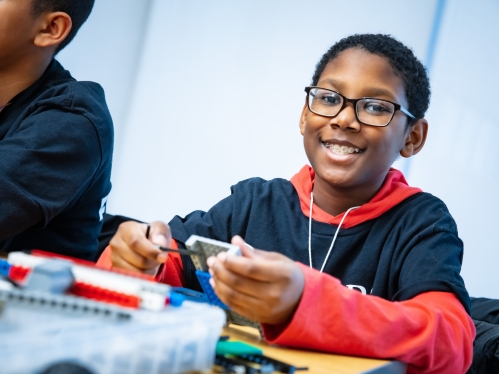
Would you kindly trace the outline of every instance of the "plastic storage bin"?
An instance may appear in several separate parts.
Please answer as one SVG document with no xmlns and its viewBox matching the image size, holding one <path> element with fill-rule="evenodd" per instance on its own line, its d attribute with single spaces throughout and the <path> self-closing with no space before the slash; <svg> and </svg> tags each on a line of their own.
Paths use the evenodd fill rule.
<svg viewBox="0 0 499 374">
<path fill-rule="evenodd" d="M 66 313 L 62 310 L 51 310 L 49 306 L 45 308 L 11 305 L 7 302 L 0 317 L 0 372 L 5 373 L 39 373 L 52 364 L 63 361 L 71 361 L 82 365 L 97 374 L 141 374 L 148 373 L 155 374 L 184 373 L 190 371 L 210 372 L 213 365 L 216 345 L 225 321 L 225 314 L 221 309 L 203 303 L 185 302 L 179 307 L 168 307 L 164 312 L 155 312 L 144 310 L 130 310 L 131 318 L 124 320 L 72 313 Z"/>
</svg>

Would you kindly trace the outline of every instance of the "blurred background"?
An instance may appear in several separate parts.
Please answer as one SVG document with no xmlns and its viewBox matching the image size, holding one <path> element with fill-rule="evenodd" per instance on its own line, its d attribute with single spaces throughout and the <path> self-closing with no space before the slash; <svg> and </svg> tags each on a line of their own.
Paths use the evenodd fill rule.
<svg viewBox="0 0 499 374">
<path fill-rule="evenodd" d="M 104 87 L 115 126 L 115 149 L 112 181 L 113 187 L 108 204 L 108 213 L 126 215 L 146 221 L 160 219 L 167 222 L 176 214 L 183 216 L 195 209 L 206 210 L 230 193 L 230 186 L 249 177 L 290 178 L 307 162 L 297 122 L 306 96 L 302 89 L 310 83 L 315 66 L 322 54 L 339 39 L 354 33 L 389 33 L 410 47 L 429 70 L 433 96 L 427 118 L 430 124 L 429 137 L 423 152 L 408 160 L 397 160 L 394 166 L 402 170 L 411 184 L 442 198 L 456 221 L 466 249 L 462 274 L 471 295 L 499 298 L 499 246 L 495 243 L 499 208 L 499 152 L 496 144 L 499 140 L 499 105 L 496 99 L 499 82 L 499 0 L 379 0 L 375 3 L 362 0 L 351 2 L 335 0 L 97 0 L 93 12 L 75 40 L 57 57 L 76 79 L 97 81 Z"/>
</svg>

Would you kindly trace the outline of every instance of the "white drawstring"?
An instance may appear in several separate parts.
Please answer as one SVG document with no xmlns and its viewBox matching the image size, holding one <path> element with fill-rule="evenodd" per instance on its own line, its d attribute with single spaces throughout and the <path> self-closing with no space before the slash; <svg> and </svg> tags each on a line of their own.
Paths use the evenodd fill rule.
<svg viewBox="0 0 499 374">
<path fill-rule="evenodd" d="M 320 270 L 320 273 L 322 273 L 330 254 L 333 247 L 339 231 L 341 227 L 344 220 L 350 211 L 359 208 L 359 206 L 355 206 L 348 209 L 343 216 L 336 231 L 333 239 L 327 254 Z M 312 263 L 311 237 L 312 218 L 313 196 L 313 192 L 311 192 L 310 210 L 309 219 L 309 235 L 308 240 L 309 260 L 310 268 L 313 268 Z"/>
</svg>

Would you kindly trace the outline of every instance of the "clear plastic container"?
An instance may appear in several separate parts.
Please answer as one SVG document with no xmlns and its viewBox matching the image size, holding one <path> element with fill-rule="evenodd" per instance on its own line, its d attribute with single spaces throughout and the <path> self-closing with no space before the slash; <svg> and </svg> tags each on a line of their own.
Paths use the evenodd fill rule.
<svg viewBox="0 0 499 374">
<path fill-rule="evenodd" d="M 48 308 L 34 308 L 12 305 L 7 302 L 0 318 L 0 373 L 38 373 L 54 363 L 65 361 L 71 361 L 82 365 L 94 373 L 103 374 L 156 374 L 184 373 L 190 371 L 211 372 L 217 342 L 226 318 L 222 309 L 205 304 L 185 301 L 181 307 L 169 307 L 162 312 L 153 312 L 145 310 L 131 310 L 132 319 L 122 320 L 70 313 Z"/>
</svg>

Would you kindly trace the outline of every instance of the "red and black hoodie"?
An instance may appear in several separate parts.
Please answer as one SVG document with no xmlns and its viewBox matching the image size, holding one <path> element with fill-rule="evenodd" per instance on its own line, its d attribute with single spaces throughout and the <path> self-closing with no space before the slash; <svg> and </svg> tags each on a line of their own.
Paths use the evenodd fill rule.
<svg viewBox="0 0 499 374">
<path fill-rule="evenodd" d="M 172 235 L 179 247 L 193 234 L 227 242 L 235 235 L 239 235 L 255 248 L 279 252 L 300 263 L 305 275 L 305 288 L 299 305 L 291 322 L 285 326 L 264 325 L 265 338 L 272 343 L 329 352 L 379 358 L 392 358 L 408 363 L 408 373 L 464 373 L 471 364 L 475 331 L 469 312 L 469 297 L 460 274 L 464 246 L 457 233 L 456 225 L 442 200 L 409 186 L 398 170 L 390 169 L 382 187 L 371 201 L 350 212 L 343 222 L 322 274 L 317 269 L 321 268 L 343 215 L 332 216 L 314 205 L 312 213 L 311 254 L 314 269 L 310 268 L 308 247 L 310 199 L 315 172 L 307 165 L 290 180 L 253 178 L 240 182 L 231 188 L 232 194 L 206 212 L 196 211 L 183 218 L 177 216 L 169 223 Z M 166 283 L 200 290 L 191 259 L 173 253 L 156 279 Z M 110 255 L 106 250 L 100 262 Z"/>
</svg>

